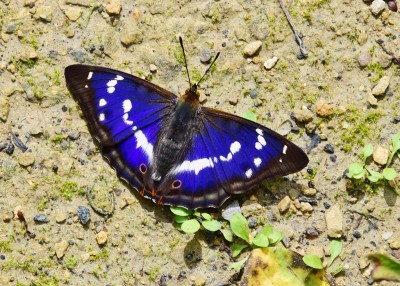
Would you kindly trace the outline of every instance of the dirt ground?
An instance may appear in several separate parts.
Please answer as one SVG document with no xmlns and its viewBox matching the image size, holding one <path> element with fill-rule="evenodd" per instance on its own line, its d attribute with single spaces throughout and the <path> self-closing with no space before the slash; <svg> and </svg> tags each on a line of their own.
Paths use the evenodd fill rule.
<svg viewBox="0 0 400 286">
<path fill-rule="evenodd" d="M 334 206 L 340 210 L 339 221 L 343 222 L 343 252 L 335 263 L 344 265 L 343 271 L 332 279 L 338 285 L 398 285 L 391 282 L 372 282 L 367 254 L 379 252 L 400 259 L 400 205 L 398 195 L 387 185 L 351 185 L 343 175 L 351 163 L 360 161 L 361 148 L 368 143 L 390 150 L 391 135 L 399 132 L 400 68 L 376 41 L 381 40 L 387 51 L 400 59 L 400 13 L 390 11 L 387 6 L 375 16 L 371 10 L 371 2 L 351 0 L 340 1 L 320 0 L 285 1 L 308 52 L 308 58 L 299 59 L 300 50 L 278 1 L 164 1 L 22 0 L 1 0 L 0 6 L 0 148 L 0 214 L 0 285 L 234 285 L 239 283 L 242 275 L 228 266 L 235 261 L 230 255 L 229 246 L 220 234 L 212 235 L 203 231 L 191 236 L 175 229 L 169 207 L 155 205 L 121 182 L 99 152 L 76 103 L 67 90 L 63 74 L 66 66 L 77 63 L 105 66 L 150 79 L 154 83 L 178 94 L 188 87 L 186 71 L 181 63 L 178 36 L 183 36 L 191 75 L 201 74 L 208 66 L 200 61 L 221 52 L 216 68 L 200 88 L 204 105 L 240 115 L 247 111 L 255 112 L 258 122 L 274 130 L 282 129 L 282 123 L 289 119 L 298 129 L 287 135 L 293 142 L 308 151 L 310 162 L 306 169 L 287 178 L 269 181 L 252 192 L 236 197 L 256 232 L 269 223 L 286 235 L 292 250 L 302 253 L 328 253 L 329 239 L 325 215 Z M 115 213 L 106 220 L 91 209 L 83 191 L 92 188 L 107 198 L 111 191 L 115 194 Z M 82 226 L 77 215 L 78 205 L 90 208 L 91 220 Z M 21 208 L 34 238 L 26 233 L 23 223 L 12 217 Z M 390 85 L 379 95 L 372 94 L 374 88 L 387 75 Z M 291 209 L 281 213 L 277 205 L 287 194 L 291 198 Z M 249 56 L 243 55 L 247 45 L 261 43 L 260 50 Z M 267 71 L 263 63 L 275 56 L 279 59 L 276 65 Z M 295 207 L 305 193 L 313 204 Z M 400 172 L 399 158 L 395 158 L 391 166 Z M 317 236 L 306 235 L 311 228 L 317 231 Z M 379 170 L 379 165 L 369 161 L 371 168 Z M 215 212 L 215 217 L 223 221 L 220 212 Z"/>
</svg>

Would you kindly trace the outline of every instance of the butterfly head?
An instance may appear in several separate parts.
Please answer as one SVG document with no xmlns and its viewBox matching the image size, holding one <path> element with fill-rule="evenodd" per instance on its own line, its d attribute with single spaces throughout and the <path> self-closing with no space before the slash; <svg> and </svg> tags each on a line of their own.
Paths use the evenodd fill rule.
<svg viewBox="0 0 400 286">
<path fill-rule="evenodd" d="M 199 93 L 197 84 L 193 84 L 190 88 L 186 90 L 184 94 L 181 98 L 181 100 L 192 104 L 197 104 L 199 101 L 200 94 Z"/>
</svg>

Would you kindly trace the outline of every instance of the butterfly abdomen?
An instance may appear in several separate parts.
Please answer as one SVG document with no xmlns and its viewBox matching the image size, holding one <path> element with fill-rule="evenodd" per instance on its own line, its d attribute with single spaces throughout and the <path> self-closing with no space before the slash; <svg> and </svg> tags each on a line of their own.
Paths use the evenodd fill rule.
<svg viewBox="0 0 400 286">
<path fill-rule="evenodd" d="M 175 112 L 170 119 L 165 121 L 165 126 L 162 128 L 165 132 L 160 132 L 156 147 L 156 155 L 153 170 L 152 179 L 159 182 L 176 164 L 182 162 L 188 150 L 192 144 L 192 134 L 195 130 L 194 126 L 196 121 L 196 108 L 193 104 L 182 101 L 178 101 L 175 110 Z"/>
</svg>

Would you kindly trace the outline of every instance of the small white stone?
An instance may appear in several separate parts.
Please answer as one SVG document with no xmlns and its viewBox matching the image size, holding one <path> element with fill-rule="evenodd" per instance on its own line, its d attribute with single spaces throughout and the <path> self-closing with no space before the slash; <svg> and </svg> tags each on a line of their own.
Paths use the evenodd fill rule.
<svg viewBox="0 0 400 286">
<path fill-rule="evenodd" d="M 245 56 L 252 56 L 261 48 L 262 42 L 260 41 L 255 41 L 250 43 L 245 47 L 243 52 Z"/>
<path fill-rule="evenodd" d="M 271 69 L 275 66 L 279 59 L 278 57 L 274 56 L 273 58 L 269 59 L 264 62 L 264 67 L 266 70 L 270 70 Z"/>
<path fill-rule="evenodd" d="M 343 236 L 343 217 L 340 208 L 336 205 L 334 205 L 327 211 L 325 216 L 328 236 L 332 238 L 339 238 Z"/>
<path fill-rule="evenodd" d="M 393 234 L 393 232 L 391 231 L 387 232 L 386 232 L 382 234 L 382 238 L 385 240 L 388 240 Z"/>
<path fill-rule="evenodd" d="M 373 159 L 377 164 L 384 165 L 387 163 L 389 156 L 390 151 L 387 149 L 383 148 L 383 147 L 378 145 L 376 149 L 374 150 L 373 155 Z"/>
<path fill-rule="evenodd" d="M 374 0 L 371 5 L 371 11 L 374 15 L 378 15 L 379 14 L 385 9 L 386 5 L 386 3 L 382 0 Z"/>
<path fill-rule="evenodd" d="M 372 89 L 372 93 L 374 96 L 378 96 L 383 95 L 386 91 L 389 85 L 390 81 L 390 77 L 388 76 L 383 76 L 378 82 L 376 86 Z"/>
</svg>

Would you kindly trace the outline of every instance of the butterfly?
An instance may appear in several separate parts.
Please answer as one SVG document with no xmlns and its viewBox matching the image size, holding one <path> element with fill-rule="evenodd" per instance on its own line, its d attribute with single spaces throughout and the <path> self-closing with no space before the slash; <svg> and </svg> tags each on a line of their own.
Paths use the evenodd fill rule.
<svg viewBox="0 0 400 286">
<path fill-rule="evenodd" d="M 218 209 L 231 195 L 245 193 L 267 179 L 286 175 L 303 169 L 308 163 L 308 158 L 301 148 L 277 133 L 255 122 L 218 110 L 201 106 L 199 102 L 198 84 L 190 84 L 190 88 L 179 98 L 171 92 L 141 78 L 119 71 L 103 67 L 76 64 L 66 67 L 65 72 L 66 83 L 70 92 L 77 100 L 88 123 L 90 131 L 100 145 L 102 154 L 116 171 L 117 176 L 139 191 L 142 196 L 152 199 L 157 204 L 180 206 L 190 209 L 213 207 Z"/>
</svg>

